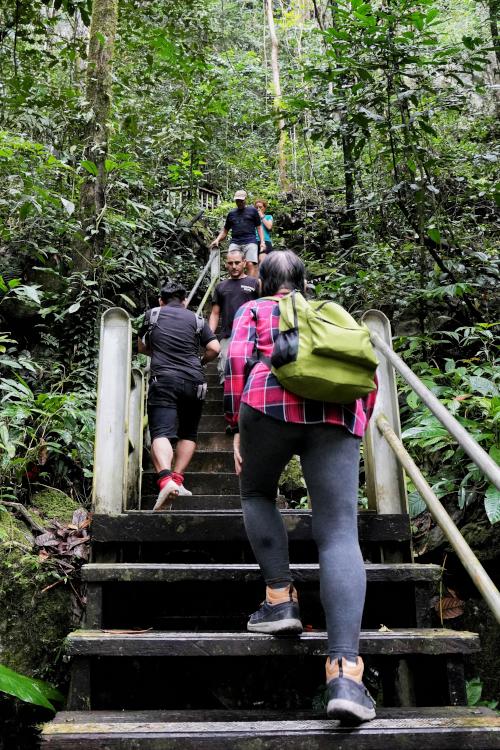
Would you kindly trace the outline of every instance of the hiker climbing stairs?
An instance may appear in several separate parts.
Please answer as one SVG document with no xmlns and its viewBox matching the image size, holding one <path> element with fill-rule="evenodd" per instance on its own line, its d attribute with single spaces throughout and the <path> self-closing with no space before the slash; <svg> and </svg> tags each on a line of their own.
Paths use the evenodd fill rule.
<svg viewBox="0 0 500 750">
<path fill-rule="evenodd" d="M 72 667 L 67 708 L 43 729 L 42 746 L 48 750 L 204 750 L 304 749 L 323 750 L 412 748 L 490 750 L 500 748 L 500 720 L 488 709 L 466 707 L 464 657 L 481 648 L 477 634 L 432 627 L 430 603 L 442 572 L 438 566 L 412 563 L 410 522 L 408 515 L 360 511 L 358 527 L 369 584 L 359 647 L 366 663 L 365 677 L 378 702 L 376 720 L 358 727 L 342 727 L 324 716 L 324 660 L 328 647 L 319 595 L 317 555 L 311 536 L 311 510 L 281 509 L 289 534 L 292 571 L 299 592 L 305 632 L 299 637 L 278 637 L 246 632 L 247 617 L 262 600 L 264 585 L 246 538 L 232 458 L 232 439 L 225 434 L 221 394 L 214 365 L 209 366 L 209 393 L 200 428 L 198 449 L 184 482 L 194 495 L 176 499 L 171 510 L 153 514 L 155 490 L 153 470 L 144 463 L 141 494 L 120 513 L 95 513 L 93 524 L 92 562 L 82 568 L 88 591 L 84 628 L 69 634 L 65 650 Z"/>
</svg>

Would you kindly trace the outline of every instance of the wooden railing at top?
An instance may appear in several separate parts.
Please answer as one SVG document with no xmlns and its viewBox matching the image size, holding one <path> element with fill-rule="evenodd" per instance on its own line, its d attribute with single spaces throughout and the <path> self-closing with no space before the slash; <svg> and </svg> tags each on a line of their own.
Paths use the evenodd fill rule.
<svg viewBox="0 0 500 750">
<path fill-rule="evenodd" d="M 365 466 L 369 507 L 381 514 L 408 513 L 403 467 L 411 478 L 427 505 L 431 514 L 442 530 L 496 618 L 500 623 L 500 594 L 436 496 L 402 445 L 395 374 L 395 367 L 478 466 L 496 486 L 500 489 L 500 470 L 486 453 L 405 364 L 392 350 L 390 324 L 384 313 L 371 309 L 362 318 L 371 330 L 372 341 L 382 357 L 378 370 L 379 391 L 374 413 L 365 435 Z M 131 507 L 140 506 L 143 419 L 144 411 L 144 376 L 141 370 L 131 368 L 131 323 L 129 315 L 122 308 L 111 308 L 102 315 L 97 397 L 93 489 L 93 508 L 96 513 L 116 515 Z M 219 274 L 219 253 L 213 251 L 200 277 L 210 272 L 212 284 Z"/>
<path fill-rule="evenodd" d="M 185 204 L 186 204 L 191 196 L 191 189 L 187 187 L 180 187 L 178 188 L 172 188 L 167 191 L 167 204 L 175 208 L 180 208 Z M 199 187 L 195 189 L 198 197 L 199 205 L 201 209 L 210 210 L 216 207 L 220 201 L 220 196 L 217 192 L 204 188 Z"/>
</svg>

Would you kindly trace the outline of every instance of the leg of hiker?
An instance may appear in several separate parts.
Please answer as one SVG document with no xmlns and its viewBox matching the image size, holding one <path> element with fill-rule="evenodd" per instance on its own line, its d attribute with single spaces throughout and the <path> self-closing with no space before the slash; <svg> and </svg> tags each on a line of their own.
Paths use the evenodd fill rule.
<svg viewBox="0 0 500 750">
<path fill-rule="evenodd" d="M 258 277 L 258 245 L 255 243 L 248 243 L 241 246 L 245 254 L 246 267 L 248 275 L 254 277 Z"/>
<path fill-rule="evenodd" d="M 175 431 L 174 427 L 176 415 L 175 407 L 148 406 L 148 418 L 151 437 L 151 457 L 157 476 L 157 482 L 159 490 L 159 494 L 153 509 L 156 511 L 161 510 L 176 497 L 179 491 L 177 483 L 174 482 L 171 469 L 173 456 L 173 449 L 171 441 L 175 438 Z"/>
<path fill-rule="evenodd" d="M 183 385 L 184 393 L 179 395 L 178 404 L 178 440 L 175 453 L 173 479 L 179 486 L 179 496 L 189 496 L 193 493 L 184 487 L 184 474 L 195 452 L 199 422 L 201 418 L 204 401 L 199 399 L 197 395 L 198 385 L 185 381 Z"/>
<path fill-rule="evenodd" d="M 293 588 L 289 565 L 288 537 L 281 515 L 276 505 L 278 482 L 281 472 L 295 452 L 297 426 L 281 422 L 243 404 L 240 413 L 241 456 L 243 460 L 241 476 L 241 498 L 245 527 L 251 545 L 267 585 L 266 600 L 259 610 L 251 616 L 247 627 L 250 631 L 271 633 L 302 632 L 296 592 Z"/>
<path fill-rule="evenodd" d="M 180 439 L 177 444 L 175 454 L 173 478 L 179 485 L 179 496 L 191 496 L 193 493 L 184 487 L 184 474 L 194 454 L 196 447 L 196 442 L 192 440 Z"/>
<path fill-rule="evenodd" d="M 359 479 L 359 440 L 341 426 L 320 424 L 306 425 L 306 438 L 301 458 L 305 479 L 312 503 L 312 532 L 318 548 L 320 571 L 320 592 L 327 623 L 329 658 L 327 662 L 327 678 L 329 690 L 328 714 L 332 717 L 357 722 L 374 718 L 375 714 L 374 703 L 362 684 L 363 663 L 359 655 L 359 637 L 366 590 L 366 576 L 362 554 L 359 546 L 357 522 L 357 499 Z"/>
</svg>

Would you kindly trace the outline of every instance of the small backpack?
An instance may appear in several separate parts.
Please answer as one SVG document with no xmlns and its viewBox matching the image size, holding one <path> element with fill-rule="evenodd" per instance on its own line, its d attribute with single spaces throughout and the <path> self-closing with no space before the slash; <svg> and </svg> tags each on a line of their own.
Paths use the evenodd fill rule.
<svg viewBox="0 0 500 750">
<path fill-rule="evenodd" d="M 378 362 L 370 341 L 369 330 L 366 325 L 357 323 L 351 315 L 338 304 L 328 301 L 307 301 L 302 294 L 293 291 L 284 297 L 270 297 L 279 302 L 280 315 L 279 334 L 275 341 L 270 363 L 272 371 L 282 386 L 289 391 L 304 398 L 328 402 L 346 404 L 366 395 L 376 388 L 374 377 Z"/>
</svg>

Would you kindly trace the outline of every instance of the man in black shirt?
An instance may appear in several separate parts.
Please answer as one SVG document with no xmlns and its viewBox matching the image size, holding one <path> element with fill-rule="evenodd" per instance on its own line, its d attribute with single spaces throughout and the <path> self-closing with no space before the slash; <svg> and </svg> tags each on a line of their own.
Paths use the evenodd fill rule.
<svg viewBox="0 0 500 750">
<path fill-rule="evenodd" d="M 260 215 L 255 207 L 246 205 L 247 193 L 243 190 L 238 190 L 235 194 L 234 198 L 237 207 L 228 213 L 224 227 L 215 240 L 211 243 L 211 247 L 218 247 L 219 243 L 226 237 L 229 231 L 231 231 L 232 240 L 228 250 L 241 250 L 245 257 L 248 273 L 251 277 L 258 277 L 258 254 L 266 249 Z M 257 245 L 255 231 L 257 231 L 260 243 L 260 251 Z"/>
<path fill-rule="evenodd" d="M 186 289 L 175 282 L 169 282 L 160 291 L 159 308 L 147 312 L 139 334 L 138 350 L 151 356 L 151 374 L 148 395 L 148 417 L 151 440 L 151 456 L 156 471 L 159 494 L 153 510 L 158 511 L 178 495 L 191 495 L 183 486 L 184 474 L 196 448 L 197 432 L 206 390 L 206 381 L 202 365 L 216 358 L 220 350 L 220 345 L 206 322 L 185 307 Z M 175 471 L 172 470 L 173 450 L 171 441 L 177 441 L 175 453 Z M 199 356 L 200 344 L 205 350 L 203 356 Z"/>
<path fill-rule="evenodd" d="M 212 308 L 209 320 L 209 326 L 215 334 L 220 320 L 221 326 L 219 337 L 221 349 L 218 364 L 221 384 L 224 380 L 224 375 L 229 339 L 231 335 L 233 321 L 237 310 L 242 304 L 257 297 L 257 280 L 253 277 L 246 275 L 244 257 L 241 250 L 230 248 L 227 254 L 226 265 L 230 278 L 222 281 L 215 288 L 212 301 Z"/>
</svg>

